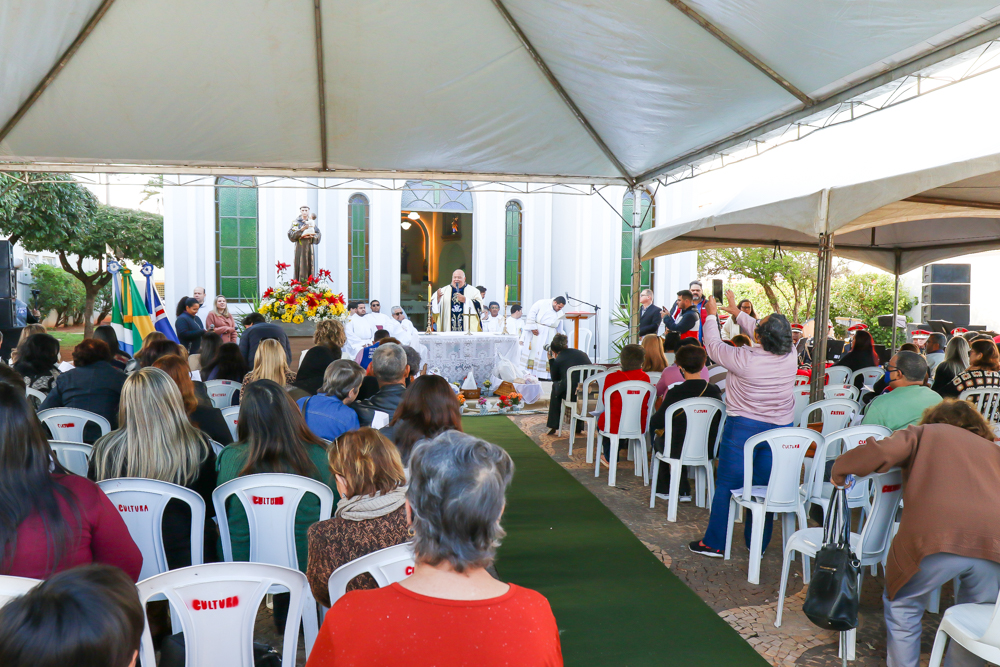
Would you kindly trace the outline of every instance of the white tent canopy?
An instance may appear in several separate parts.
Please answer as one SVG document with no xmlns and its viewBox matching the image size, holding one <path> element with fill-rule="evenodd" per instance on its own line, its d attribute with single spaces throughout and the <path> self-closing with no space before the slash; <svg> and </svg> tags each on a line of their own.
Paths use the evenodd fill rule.
<svg viewBox="0 0 1000 667">
<path fill-rule="evenodd" d="M 24 162 L 54 170 L 88 168 L 109 171 L 141 164 L 148 172 L 259 169 L 321 175 L 393 176 L 458 174 L 479 179 L 635 184 L 741 140 L 839 102 L 1000 35 L 997 0 L 809 0 L 483 0 L 391 1 L 299 0 L 7 0 L 0 5 L 0 168 Z"/>
<path fill-rule="evenodd" d="M 821 234 L 833 234 L 833 253 L 867 263 L 897 274 L 949 257 L 1000 248 L 1000 134 L 988 130 L 995 124 L 995 110 L 1000 103 L 1000 73 L 991 73 L 968 82 L 773 149 L 763 155 L 662 189 L 661 200 L 673 214 L 659 219 L 657 227 L 642 233 L 640 253 L 643 259 L 689 250 L 739 246 L 780 246 L 784 248 L 815 250 Z"/>
</svg>

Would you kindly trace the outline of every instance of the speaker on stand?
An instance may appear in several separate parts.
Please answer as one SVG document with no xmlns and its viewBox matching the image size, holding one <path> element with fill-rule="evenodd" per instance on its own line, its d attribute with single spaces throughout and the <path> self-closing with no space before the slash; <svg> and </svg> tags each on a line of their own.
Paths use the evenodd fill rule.
<svg viewBox="0 0 1000 667">
<path fill-rule="evenodd" d="M 4 238 L 0 243 L 0 329 L 9 329 L 16 326 L 16 306 L 15 302 L 17 294 L 16 283 L 16 275 L 13 254 L 13 244 Z"/>
<path fill-rule="evenodd" d="M 923 322 L 944 321 L 958 327 L 969 327 L 971 312 L 971 264 L 932 264 L 924 267 L 921 300 L 921 318 Z"/>
</svg>

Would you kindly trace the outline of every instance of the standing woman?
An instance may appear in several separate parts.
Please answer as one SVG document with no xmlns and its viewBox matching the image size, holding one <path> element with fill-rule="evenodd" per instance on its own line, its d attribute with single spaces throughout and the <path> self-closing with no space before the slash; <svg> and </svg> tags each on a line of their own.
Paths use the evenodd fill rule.
<svg viewBox="0 0 1000 667">
<path fill-rule="evenodd" d="M 275 339 L 265 339 L 260 342 L 254 358 L 254 367 L 243 379 L 243 384 L 240 394 L 241 402 L 245 391 L 250 383 L 265 379 L 273 381 L 283 387 L 293 384 L 296 380 L 296 373 L 289 369 L 285 352 L 280 342 Z"/>
<path fill-rule="evenodd" d="M 5 382 L 0 382 L 0 574 L 43 579 L 57 572 L 81 565 L 98 562 L 120 567 L 136 582 L 141 571 L 142 557 L 118 511 L 104 493 L 91 480 L 66 472 L 58 462 L 32 409 L 28 403 L 23 390 Z"/>
<path fill-rule="evenodd" d="M 722 327 L 722 335 L 724 340 L 731 340 L 736 336 L 742 333 L 737 321 L 737 317 L 730 317 Z M 759 319 L 751 302 L 749 299 L 743 299 L 737 304 L 737 308 L 742 312 L 747 313 L 755 320 Z"/>
<path fill-rule="evenodd" d="M 237 336 L 234 317 L 230 313 L 226 299 L 223 295 L 218 295 L 215 300 L 214 307 L 208 314 L 206 318 L 205 325 L 209 331 L 213 331 L 221 337 L 223 343 L 237 343 Z"/>
<path fill-rule="evenodd" d="M 180 343 L 185 346 L 190 354 L 199 354 L 201 338 L 205 330 L 202 321 L 197 315 L 200 305 L 196 298 L 190 297 L 183 301 L 184 311 L 180 313 L 175 321 L 175 330 Z"/>
<path fill-rule="evenodd" d="M 144 368 L 130 375 L 122 390 L 121 413 L 122 427 L 102 437 L 95 444 L 90 466 L 90 476 L 97 481 L 126 477 L 153 479 L 173 483 L 193 490 L 204 499 L 206 505 L 204 549 L 206 562 L 215 561 L 214 508 L 211 497 L 214 490 L 216 458 L 205 434 L 191 425 L 185 412 L 181 393 L 169 375 L 158 368 Z M 190 508 L 182 501 L 170 500 L 163 515 L 164 546 L 169 567 L 174 569 L 191 565 L 190 542 L 191 518 Z"/>
</svg>

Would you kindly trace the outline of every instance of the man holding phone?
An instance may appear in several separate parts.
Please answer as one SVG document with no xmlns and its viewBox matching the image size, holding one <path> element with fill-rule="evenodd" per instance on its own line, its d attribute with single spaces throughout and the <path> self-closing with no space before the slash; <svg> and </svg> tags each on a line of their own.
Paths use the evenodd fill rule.
<svg viewBox="0 0 1000 667">
<path fill-rule="evenodd" d="M 682 290 L 677 293 L 677 300 L 674 306 L 675 318 L 666 307 L 661 310 L 663 326 L 668 330 L 679 333 L 682 338 L 698 338 L 700 330 L 700 315 L 698 309 L 693 303 L 694 296 L 691 290 Z"/>
</svg>

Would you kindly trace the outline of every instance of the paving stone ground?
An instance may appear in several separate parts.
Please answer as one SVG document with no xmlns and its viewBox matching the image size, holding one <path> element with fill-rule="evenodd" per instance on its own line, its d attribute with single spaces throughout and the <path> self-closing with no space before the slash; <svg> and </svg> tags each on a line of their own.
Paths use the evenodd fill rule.
<svg viewBox="0 0 1000 667">
<path fill-rule="evenodd" d="M 654 509 L 649 509 L 650 489 L 633 472 L 633 463 L 625 460 L 624 452 L 618 466 L 616 486 L 609 487 L 607 470 L 602 468 L 600 478 L 594 478 L 594 465 L 585 462 L 585 436 L 577 436 L 572 456 L 568 456 L 569 438 L 565 430 L 561 437 L 547 435 L 544 415 L 529 415 L 511 418 L 525 433 L 604 504 L 670 569 L 775 666 L 840 667 L 837 634 L 813 626 L 801 611 L 805 590 L 801 575 L 801 559 L 792 564 L 783 613 L 782 628 L 774 627 L 782 562 L 780 522 L 775 522 L 772 541 L 761 563 L 760 586 L 747 582 L 748 552 L 742 540 L 742 527 L 738 527 L 729 561 L 695 555 L 686 548 L 690 541 L 702 538 L 710 512 L 689 502 L 680 504 L 676 523 L 667 522 L 667 503 L 658 499 Z M 881 598 L 884 581 L 882 571 L 872 577 L 869 569 L 864 578 L 855 659 L 850 664 L 862 667 L 885 666 L 886 642 Z M 940 615 L 926 613 L 924 619 L 922 664 L 926 665 Z M 953 598 L 947 587 L 942 596 L 942 613 Z"/>
</svg>

